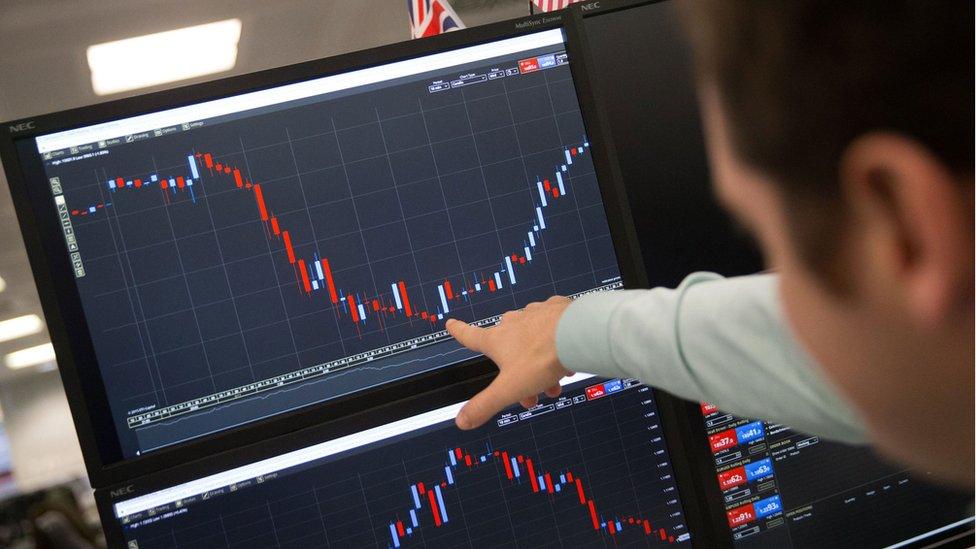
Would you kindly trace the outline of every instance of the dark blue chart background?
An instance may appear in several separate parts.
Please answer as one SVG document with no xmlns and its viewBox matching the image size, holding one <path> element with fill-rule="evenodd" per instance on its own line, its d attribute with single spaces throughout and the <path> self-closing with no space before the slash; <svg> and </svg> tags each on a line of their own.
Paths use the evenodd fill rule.
<svg viewBox="0 0 976 549">
<path fill-rule="evenodd" d="M 623 529 L 611 535 L 605 528 L 594 529 L 587 505 L 580 505 L 576 489 L 569 486 L 559 492 L 533 491 L 526 475 L 509 480 L 499 459 L 469 468 L 460 463 L 454 470 L 454 484 L 442 487 L 442 495 L 448 521 L 435 527 L 430 506 L 424 503 L 417 513 L 419 527 L 400 540 L 401 547 L 462 547 L 512 546 L 537 547 L 653 547 L 672 544 L 659 538 L 660 528 L 677 541 L 688 533 L 650 388 L 638 385 L 594 400 L 578 402 L 585 393 L 582 386 L 567 390 L 563 396 L 575 404 L 500 427 L 494 420 L 476 431 L 460 431 L 449 421 L 320 460 L 273 476 L 242 483 L 244 488 L 216 490 L 205 499 L 200 495 L 129 517 L 123 527 L 127 541 L 136 541 L 141 549 L 169 547 L 394 547 L 389 525 L 397 520 L 410 524 L 409 510 L 415 507 L 410 486 L 422 481 L 428 487 L 443 481 L 449 450 L 459 447 L 471 453 L 499 450 L 533 459 L 537 473 L 550 472 L 553 479 L 570 470 L 585 484 L 585 498 L 593 500 L 600 520 L 620 519 Z M 648 536 L 643 527 L 626 521 L 631 515 L 654 524 Z"/>
<path fill-rule="evenodd" d="M 439 311 L 438 283 L 487 277 L 504 266 L 503 257 L 521 252 L 536 221 L 536 178 L 550 178 L 565 160 L 566 146 L 580 151 L 565 174 L 566 194 L 545 208 L 547 225 L 529 263 L 517 265 L 518 284 L 453 302 L 450 316 L 472 322 L 557 294 L 575 294 L 620 280 L 597 180 L 585 141 L 585 131 L 568 64 L 435 93 L 427 91 L 432 80 L 458 78 L 458 74 L 425 75 L 423 80 L 230 121 L 110 148 L 102 156 L 45 166 L 49 177 L 59 177 L 69 208 L 81 211 L 102 203 L 93 214 L 71 217 L 87 275 L 77 281 L 125 457 L 343 394 L 458 362 L 474 356 L 451 341 L 443 342 L 143 426 L 129 427 L 126 418 L 443 330 L 443 325 L 394 315 L 355 323 L 330 302 L 327 291 L 305 293 L 281 241 L 261 222 L 253 191 L 235 188 L 233 176 L 213 173 L 202 166 L 191 197 L 187 191 L 167 195 L 148 181 L 151 175 L 189 177 L 187 154 L 208 153 L 262 187 L 265 203 L 290 233 L 297 257 L 328 257 L 341 292 L 392 300 L 390 283 L 403 280 L 415 310 Z M 106 182 L 117 177 L 147 181 L 141 189 L 109 190 Z M 497 60 L 465 73 L 515 65 L 525 54 Z"/>
</svg>

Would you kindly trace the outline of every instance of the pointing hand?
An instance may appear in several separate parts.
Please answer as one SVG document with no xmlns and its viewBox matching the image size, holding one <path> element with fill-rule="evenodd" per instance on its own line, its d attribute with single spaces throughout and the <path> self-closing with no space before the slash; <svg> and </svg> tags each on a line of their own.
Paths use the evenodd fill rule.
<svg viewBox="0 0 976 549">
<path fill-rule="evenodd" d="M 518 401 L 527 408 L 536 405 L 540 392 L 554 398 L 562 392 L 558 380 L 570 374 L 559 362 L 556 349 L 556 330 L 560 317 L 572 301 L 568 298 L 555 296 L 542 303 L 533 303 L 521 310 L 504 313 L 497 325 L 489 328 L 480 328 L 451 318 L 445 326 L 451 335 L 467 348 L 484 354 L 498 366 L 500 372 L 490 385 L 471 399 L 458 413 L 456 423 L 460 429 L 473 429 L 483 424 L 506 407 Z"/>
</svg>

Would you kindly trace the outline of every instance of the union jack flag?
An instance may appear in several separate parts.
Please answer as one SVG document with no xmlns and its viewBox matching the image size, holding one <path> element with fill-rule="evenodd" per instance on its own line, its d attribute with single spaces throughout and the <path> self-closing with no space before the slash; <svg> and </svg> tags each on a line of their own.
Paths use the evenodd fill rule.
<svg viewBox="0 0 976 549">
<path fill-rule="evenodd" d="M 560 10 L 565 8 L 569 5 L 580 1 L 582 0 L 531 0 L 537 9 L 543 12 L 546 12 Z"/>
<path fill-rule="evenodd" d="M 432 36 L 446 32 L 466 28 L 447 0 L 407 0 L 408 12 L 410 19 L 412 38 L 418 38 Z"/>
</svg>

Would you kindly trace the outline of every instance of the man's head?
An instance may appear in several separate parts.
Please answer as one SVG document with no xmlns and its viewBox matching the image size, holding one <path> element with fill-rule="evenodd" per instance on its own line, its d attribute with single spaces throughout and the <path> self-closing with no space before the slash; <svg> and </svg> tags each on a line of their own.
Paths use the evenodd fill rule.
<svg viewBox="0 0 976 549">
<path fill-rule="evenodd" d="M 973 2 L 858 2 L 765 0 L 752 2 L 702 1 L 690 8 L 687 22 L 697 50 L 704 116 L 717 192 L 732 212 L 757 236 L 770 267 L 780 272 L 783 305 L 797 335 L 868 422 L 879 446 L 889 455 L 957 481 L 973 480 L 973 377 L 974 225 Z"/>
</svg>

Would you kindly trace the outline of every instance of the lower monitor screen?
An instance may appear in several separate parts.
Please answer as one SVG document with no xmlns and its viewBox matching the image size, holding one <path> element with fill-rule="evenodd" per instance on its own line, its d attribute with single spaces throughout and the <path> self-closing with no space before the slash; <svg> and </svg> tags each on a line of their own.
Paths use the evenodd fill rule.
<svg viewBox="0 0 976 549">
<path fill-rule="evenodd" d="M 546 546 L 585 547 L 670 545 L 690 540 L 651 389 L 634 380 L 588 378 L 567 385 L 559 399 L 546 399 L 532 410 L 510 409 L 479 429 L 463 433 L 452 424 L 460 404 L 443 408 L 114 504 L 114 527 L 121 528 L 128 546 L 143 549 L 159 547 L 429 547 Z"/>
<path fill-rule="evenodd" d="M 717 480 L 722 494 L 726 518 L 736 547 L 858 547 L 895 545 L 932 536 L 953 527 L 973 523 L 972 495 L 940 489 L 921 476 L 883 462 L 867 447 L 853 447 L 824 440 L 819 437 L 798 433 L 784 426 L 734 417 L 704 403 L 702 409 L 716 468 Z"/>
<path fill-rule="evenodd" d="M 84 361 L 82 375 L 101 377 L 122 459 L 325 400 L 462 362 L 478 356 L 455 343 L 442 328 L 447 317 L 488 324 L 503 312 L 544 298 L 621 287 L 620 274 L 561 29 L 496 41 L 37 138 L 47 179 L 37 185 L 40 200 L 62 227 L 98 365 Z"/>
</svg>

